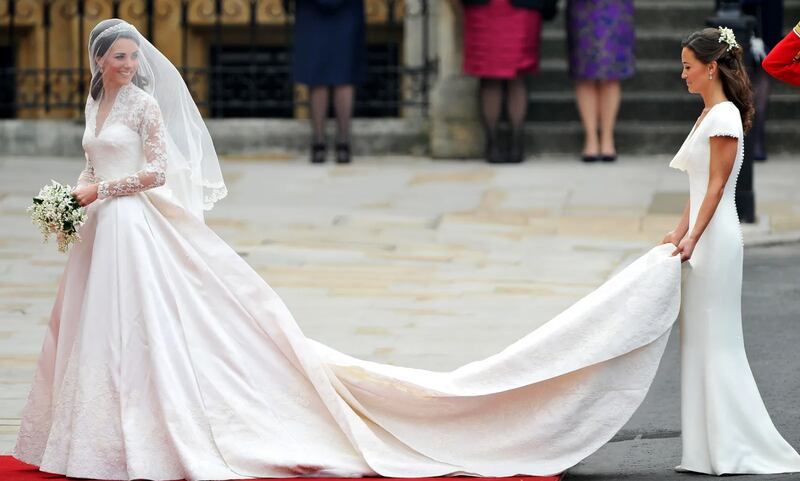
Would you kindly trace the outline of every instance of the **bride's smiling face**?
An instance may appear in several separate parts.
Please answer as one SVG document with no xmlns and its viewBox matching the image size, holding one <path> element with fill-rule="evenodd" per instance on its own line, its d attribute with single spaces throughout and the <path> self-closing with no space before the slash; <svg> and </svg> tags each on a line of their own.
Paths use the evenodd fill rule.
<svg viewBox="0 0 800 481">
<path fill-rule="evenodd" d="M 131 39 L 125 38 L 120 38 L 114 42 L 102 60 L 101 66 L 104 86 L 112 88 L 120 87 L 131 82 L 138 69 L 139 63 L 139 45 Z"/>
<path fill-rule="evenodd" d="M 686 82 L 687 88 L 690 93 L 699 93 L 703 91 L 709 81 L 710 66 L 703 63 L 699 60 L 691 49 L 684 47 L 681 53 L 681 58 L 683 67 L 681 77 Z"/>
</svg>

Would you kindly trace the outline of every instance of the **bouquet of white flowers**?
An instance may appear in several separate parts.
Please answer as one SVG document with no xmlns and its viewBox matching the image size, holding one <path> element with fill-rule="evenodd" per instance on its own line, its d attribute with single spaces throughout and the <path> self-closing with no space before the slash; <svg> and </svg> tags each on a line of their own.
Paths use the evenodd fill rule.
<svg viewBox="0 0 800 481">
<path fill-rule="evenodd" d="M 71 244 L 80 240 L 78 230 L 86 219 L 86 212 L 72 194 L 72 187 L 68 185 L 63 185 L 53 180 L 51 184 L 43 187 L 37 196 L 33 198 L 33 203 L 28 209 L 33 223 L 38 226 L 46 242 L 51 234 L 55 234 L 58 241 L 58 250 L 65 253 Z"/>
</svg>

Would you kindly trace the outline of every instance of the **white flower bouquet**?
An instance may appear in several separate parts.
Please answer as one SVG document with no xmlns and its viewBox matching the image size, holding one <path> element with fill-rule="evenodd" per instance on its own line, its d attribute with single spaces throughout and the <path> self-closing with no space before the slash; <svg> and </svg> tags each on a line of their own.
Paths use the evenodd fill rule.
<svg viewBox="0 0 800 481">
<path fill-rule="evenodd" d="M 53 180 L 51 184 L 43 187 L 37 196 L 33 198 L 33 203 L 28 209 L 33 223 L 38 226 L 44 237 L 44 241 L 48 241 L 50 234 L 55 234 L 58 242 L 58 248 L 60 252 L 66 252 L 70 245 L 80 240 L 78 230 L 84 223 L 86 219 L 86 211 L 78 202 L 72 194 L 72 187 L 68 185 L 63 185 Z"/>
</svg>

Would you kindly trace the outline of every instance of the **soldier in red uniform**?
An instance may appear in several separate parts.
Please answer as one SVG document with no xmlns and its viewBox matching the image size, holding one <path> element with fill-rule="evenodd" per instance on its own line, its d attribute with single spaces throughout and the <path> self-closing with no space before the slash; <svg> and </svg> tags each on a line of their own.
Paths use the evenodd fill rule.
<svg viewBox="0 0 800 481">
<path fill-rule="evenodd" d="M 764 70 L 777 79 L 796 86 L 800 86 L 800 21 L 788 35 L 774 47 L 763 61 L 762 66 Z"/>
</svg>

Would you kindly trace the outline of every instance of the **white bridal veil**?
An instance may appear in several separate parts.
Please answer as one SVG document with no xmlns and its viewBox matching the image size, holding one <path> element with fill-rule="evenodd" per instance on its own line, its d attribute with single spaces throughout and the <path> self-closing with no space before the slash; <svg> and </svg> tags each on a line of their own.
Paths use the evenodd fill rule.
<svg viewBox="0 0 800 481">
<path fill-rule="evenodd" d="M 215 202 L 225 197 L 227 192 L 211 137 L 203 120 L 180 73 L 165 56 L 130 24 L 120 19 L 106 19 L 97 24 L 90 34 L 88 50 L 92 76 L 91 93 L 97 100 L 102 94 L 102 76 L 99 65 L 103 63 L 104 56 L 109 54 L 111 45 L 121 38 L 131 39 L 139 45 L 138 69 L 132 82 L 155 98 L 161 110 L 167 133 L 167 148 L 168 162 L 166 186 L 175 200 L 199 218 L 203 218 L 203 210 L 210 210 Z"/>
</svg>

